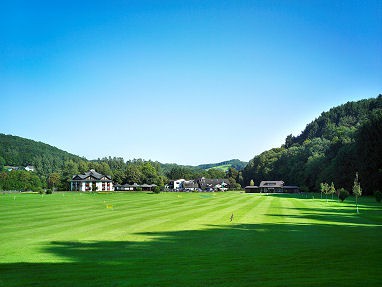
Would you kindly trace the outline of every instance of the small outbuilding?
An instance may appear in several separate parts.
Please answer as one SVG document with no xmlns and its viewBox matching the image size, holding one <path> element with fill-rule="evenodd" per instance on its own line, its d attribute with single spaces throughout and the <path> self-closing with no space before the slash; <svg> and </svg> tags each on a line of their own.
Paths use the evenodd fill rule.
<svg viewBox="0 0 382 287">
<path fill-rule="evenodd" d="M 284 181 L 261 181 L 260 186 L 260 192 L 265 193 L 279 193 L 283 192 Z"/>
</svg>

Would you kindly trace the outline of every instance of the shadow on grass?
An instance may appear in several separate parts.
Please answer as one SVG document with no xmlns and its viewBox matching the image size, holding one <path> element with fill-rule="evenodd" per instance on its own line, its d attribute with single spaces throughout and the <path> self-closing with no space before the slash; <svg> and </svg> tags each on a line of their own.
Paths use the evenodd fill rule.
<svg viewBox="0 0 382 287">
<path fill-rule="evenodd" d="M 41 250 L 41 258 L 36 258 L 36 263 L 18 263 L 0 264 L 0 286 L 225 286 L 333 286 L 378 286 L 382 279 L 381 264 L 382 248 L 380 242 L 381 234 L 381 226 L 337 226 L 321 224 L 312 225 L 302 224 L 233 224 L 231 225 L 209 225 L 203 230 L 140 233 L 148 241 L 92 241 L 88 242 L 62 241 L 51 242 Z M 47 253 L 56 255 L 63 262 L 51 263 L 37 262 Z"/>
</svg>

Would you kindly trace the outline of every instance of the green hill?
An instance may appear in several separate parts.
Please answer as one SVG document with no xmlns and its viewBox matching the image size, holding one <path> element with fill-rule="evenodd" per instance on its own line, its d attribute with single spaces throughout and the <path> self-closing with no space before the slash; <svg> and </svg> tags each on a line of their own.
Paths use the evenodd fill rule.
<svg viewBox="0 0 382 287">
<path fill-rule="evenodd" d="M 288 184 L 296 184 L 304 189 L 319 191 L 319 184 L 323 182 L 334 183 L 336 187 L 343 187 L 351 191 L 356 172 L 359 172 L 362 187 L 367 194 L 371 194 L 381 188 L 382 184 L 382 94 L 378 97 L 345 104 L 331 109 L 327 112 L 323 112 L 319 117 L 307 125 L 303 132 L 295 137 L 289 134 L 283 146 L 266 151 L 256 156 L 251 160 L 243 171 L 244 183 L 248 184 L 252 178 L 257 184 L 262 180 L 283 180 Z"/>
<path fill-rule="evenodd" d="M 237 170 L 243 170 L 244 168 L 247 164 L 247 162 L 244 162 L 237 159 L 232 159 L 234 160 L 224 161 L 219 163 L 205 164 L 198 165 L 197 167 L 203 169 L 207 170 L 213 168 L 222 169 L 220 170 L 226 171 L 231 167 L 236 169 Z"/>
<path fill-rule="evenodd" d="M 34 165 L 39 174 L 47 174 L 62 168 L 65 161 L 70 160 L 79 161 L 84 159 L 75 155 L 74 155 L 50 145 L 21 137 L 10 135 L 0 134 L 0 160 L 3 159 L 4 165 L 19 166 Z"/>
</svg>

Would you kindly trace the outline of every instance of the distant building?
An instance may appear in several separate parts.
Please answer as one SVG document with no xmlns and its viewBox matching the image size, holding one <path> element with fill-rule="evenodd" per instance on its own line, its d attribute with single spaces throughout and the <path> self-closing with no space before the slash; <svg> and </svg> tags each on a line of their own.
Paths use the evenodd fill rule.
<svg viewBox="0 0 382 287">
<path fill-rule="evenodd" d="M 252 192 L 271 193 L 296 193 L 300 191 L 298 186 L 286 186 L 283 181 L 261 181 L 259 187 L 255 186 L 249 186 L 245 187 L 246 192 Z"/>
<path fill-rule="evenodd" d="M 97 172 L 93 169 L 92 169 L 84 174 L 78 174 L 73 176 L 71 182 L 71 191 L 112 191 L 114 190 L 113 185 L 111 178 L 111 176 L 105 175 L 103 175 Z"/>
<path fill-rule="evenodd" d="M 158 185 L 152 184 L 142 184 L 140 185 L 136 183 L 132 184 L 126 184 L 122 185 L 118 184 L 114 185 L 114 190 L 117 191 L 139 191 L 137 190 L 146 191 L 152 191 Z"/>
<path fill-rule="evenodd" d="M 20 170 L 20 168 L 16 166 L 4 166 L 4 168 L 8 171 L 13 171 Z"/>
<path fill-rule="evenodd" d="M 183 185 L 184 181 L 185 183 L 185 179 L 177 179 L 179 180 L 174 180 L 170 181 L 169 185 L 169 189 L 172 190 L 178 191 L 183 189 L 184 188 Z"/>
<path fill-rule="evenodd" d="M 150 191 L 154 190 L 154 188 L 158 185 L 152 184 L 143 184 L 139 186 L 142 188 L 142 191 Z"/>
<path fill-rule="evenodd" d="M 261 181 L 259 186 L 260 192 L 265 193 L 278 193 L 283 192 L 284 181 Z"/>
<path fill-rule="evenodd" d="M 207 179 L 203 177 L 198 179 L 192 180 L 179 179 L 170 181 L 168 188 L 171 191 L 227 191 L 229 187 L 230 183 L 228 179 Z"/>
<path fill-rule="evenodd" d="M 8 171 L 12 171 L 12 170 L 16 171 L 27 170 L 25 171 L 30 171 L 34 172 L 35 171 L 35 167 L 31 165 L 29 165 L 25 167 L 15 166 L 4 166 L 4 168 Z"/>
<path fill-rule="evenodd" d="M 188 180 L 190 181 L 184 181 L 183 183 L 183 187 L 185 191 L 195 191 L 199 190 L 199 186 L 198 183 L 193 180 Z"/>
<path fill-rule="evenodd" d="M 203 177 L 197 180 L 199 187 L 201 190 L 210 191 L 227 191 L 229 187 L 230 183 L 228 179 L 207 179 Z"/>
<path fill-rule="evenodd" d="M 124 184 L 125 185 L 115 184 L 114 186 L 114 190 L 117 191 L 133 191 L 136 189 L 134 188 L 138 186 L 136 183 L 134 185 Z"/>
<path fill-rule="evenodd" d="M 29 165 L 24 168 L 26 171 L 30 171 L 34 172 L 35 171 L 35 167 L 31 165 Z"/>
</svg>

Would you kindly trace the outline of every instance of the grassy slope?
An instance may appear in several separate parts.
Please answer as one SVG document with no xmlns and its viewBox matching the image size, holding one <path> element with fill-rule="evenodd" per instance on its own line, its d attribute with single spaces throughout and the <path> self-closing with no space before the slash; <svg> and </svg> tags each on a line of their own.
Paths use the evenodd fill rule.
<svg viewBox="0 0 382 287">
<path fill-rule="evenodd" d="M 232 166 L 229 164 L 225 164 L 227 165 L 222 165 L 213 167 L 206 170 L 208 170 L 213 168 L 215 169 L 219 169 L 225 172 L 229 170 L 228 169 Z"/>
<path fill-rule="evenodd" d="M 381 206 L 364 197 L 360 215 L 354 214 L 354 207 L 350 202 L 342 204 L 316 199 L 306 199 L 298 196 L 278 195 L 271 196 L 233 193 L 206 194 L 194 193 L 185 194 L 167 193 L 157 195 L 141 193 L 123 194 L 79 194 L 68 193 L 41 196 L 34 194 L 17 195 L 9 194 L 0 195 L 0 286 L 211 286 L 378 286 L 382 280 L 381 267 L 382 248 L 380 242 L 382 231 L 382 213 Z M 233 223 L 228 219 L 234 212 Z M 112 205 L 112 209 L 105 206 Z"/>
</svg>

